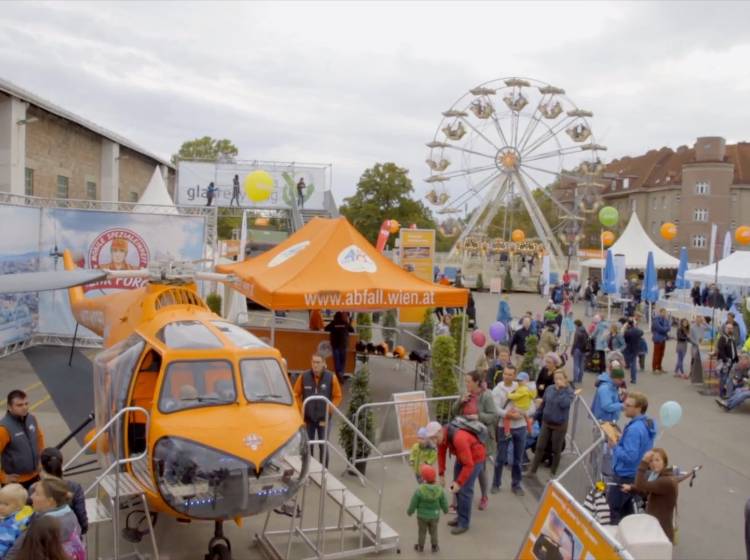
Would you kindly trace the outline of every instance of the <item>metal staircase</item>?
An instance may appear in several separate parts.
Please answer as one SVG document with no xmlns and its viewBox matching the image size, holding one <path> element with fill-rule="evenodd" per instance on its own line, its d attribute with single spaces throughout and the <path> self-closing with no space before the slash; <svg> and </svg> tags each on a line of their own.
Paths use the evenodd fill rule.
<svg viewBox="0 0 750 560">
<path fill-rule="evenodd" d="M 149 558 L 159 559 L 159 554 L 150 511 L 143 487 L 153 488 L 153 482 L 148 471 L 147 460 L 147 451 L 125 458 L 120 457 L 120 431 L 124 415 L 138 411 L 146 417 L 146 434 L 150 420 L 149 411 L 140 407 L 130 406 L 122 409 L 107 422 L 81 450 L 72 457 L 64 467 L 64 471 L 71 469 L 77 460 L 97 442 L 104 444 L 114 439 L 115 458 L 84 492 L 87 497 L 96 489 L 95 495 L 86 499 L 86 509 L 90 526 L 94 526 L 94 560 L 99 560 L 99 526 L 103 523 L 111 523 L 114 560 L 130 557 L 145 559 Z M 134 508 L 142 508 L 144 513 L 153 555 L 143 555 L 136 550 L 125 555 L 120 554 L 120 538 L 121 516 Z M 125 469 L 130 464 L 135 476 Z"/>
<path fill-rule="evenodd" d="M 323 396 L 312 396 L 305 400 L 303 408 L 310 402 L 316 400 L 327 403 L 338 419 L 350 427 L 376 457 L 372 462 L 379 462 L 383 470 L 380 484 L 376 485 L 359 473 L 360 482 L 373 488 L 379 496 L 375 512 L 354 494 L 321 463 L 312 458 L 312 449 L 324 444 L 324 462 L 330 452 L 337 455 L 352 472 L 357 472 L 354 464 L 337 448 L 327 440 L 315 440 L 308 442 L 311 452 L 307 479 L 302 489 L 293 499 L 293 512 L 300 511 L 300 516 L 292 516 L 288 529 L 268 531 L 272 511 L 267 514 L 261 534 L 256 536 L 256 542 L 268 557 L 274 560 L 290 560 L 295 539 L 302 542 L 312 553 L 308 560 L 318 560 L 360 557 L 368 553 L 395 549 L 399 551 L 399 534 L 382 519 L 381 511 L 386 472 L 385 457 L 372 442 Z M 307 511 L 310 507 L 312 486 L 320 490 L 317 511 L 312 512 L 316 518 L 316 523 L 308 527 L 304 526 Z M 326 526 L 326 512 L 329 502 L 335 507 L 337 521 L 335 525 Z M 335 551 L 326 551 L 327 535 L 338 533 L 338 542 Z M 283 536 L 287 539 L 283 552 L 270 539 L 276 536 Z M 299 473 L 303 466 L 299 459 L 286 460 Z M 345 539 L 348 532 L 357 539 Z"/>
</svg>

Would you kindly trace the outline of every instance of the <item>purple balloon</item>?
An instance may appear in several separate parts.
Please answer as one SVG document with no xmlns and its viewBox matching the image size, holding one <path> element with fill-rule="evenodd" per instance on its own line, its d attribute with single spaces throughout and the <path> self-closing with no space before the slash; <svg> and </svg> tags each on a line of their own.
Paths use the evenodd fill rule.
<svg viewBox="0 0 750 560">
<path fill-rule="evenodd" d="M 471 333 L 471 339 L 474 345 L 480 348 L 484 347 L 486 343 L 486 338 L 483 332 L 477 329 Z"/>
<path fill-rule="evenodd" d="M 489 333 L 493 341 L 499 342 L 505 339 L 506 335 L 506 328 L 503 323 L 498 321 L 494 323 L 490 326 Z"/>
</svg>

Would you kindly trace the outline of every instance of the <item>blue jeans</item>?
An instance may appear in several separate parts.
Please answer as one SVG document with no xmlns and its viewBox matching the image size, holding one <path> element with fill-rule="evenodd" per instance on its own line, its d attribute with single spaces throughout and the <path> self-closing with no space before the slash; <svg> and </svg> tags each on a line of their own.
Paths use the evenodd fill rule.
<svg viewBox="0 0 750 560">
<path fill-rule="evenodd" d="M 329 432 L 330 432 L 329 423 L 324 426 L 319 423 L 307 421 L 306 426 L 307 433 L 309 441 L 316 440 L 327 440 Z M 317 444 L 316 447 L 318 447 L 320 461 L 323 462 L 323 456 L 325 453 L 325 466 L 328 467 L 330 455 L 324 444 Z M 313 456 L 313 450 L 312 448 L 309 455 Z"/>
<path fill-rule="evenodd" d="M 632 494 L 623 492 L 621 488 L 621 484 L 632 484 L 635 478 L 629 477 L 622 477 L 615 475 L 614 478 L 615 485 L 608 486 L 607 495 L 607 501 L 610 507 L 611 521 L 611 525 L 616 525 L 620 522 L 622 518 L 633 513 L 632 498 Z"/>
<path fill-rule="evenodd" d="M 573 363 L 574 379 L 574 383 L 580 383 L 583 381 L 584 365 L 583 363 L 584 359 L 584 353 L 578 348 L 573 348 Z"/>
<path fill-rule="evenodd" d="M 675 373 L 679 373 L 684 375 L 684 359 L 686 355 L 687 348 L 681 349 L 678 344 L 677 353 L 677 359 L 675 369 Z"/>
<path fill-rule="evenodd" d="M 750 390 L 741 389 L 735 391 L 733 395 L 729 398 L 727 402 L 727 408 L 732 409 L 742 404 L 746 400 L 750 399 Z"/>
<path fill-rule="evenodd" d="M 638 362 L 638 355 L 632 356 L 628 354 L 625 354 L 624 357 L 628 366 L 630 370 L 630 382 L 635 384 L 637 380 Z"/>
<path fill-rule="evenodd" d="M 475 482 L 482 471 L 484 467 L 484 462 L 475 465 L 469 477 L 466 481 L 460 488 L 457 494 L 457 517 L 458 527 L 467 528 L 469 527 L 471 517 Z M 454 466 L 454 481 L 457 477 L 463 467 L 457 459 Z"/>
<path fill-rule="evenodd" d="M 332 348 L 332 352 L 334 364 L 334 370 L 340 381 L 345 370 L 346 358 L 346 348 Z"/>
<path fill-rule="evenodd" d="M 513 456 L 511 466 L 511 483 L 513 488 L 517 488 L 521 486 L 522 472 L 522 461 L 526 446 L 526 438 L 528 431 L 526 426 L 511 429 L 510 433 L 510 437 L 506 438 L 503 429 L 503 425 L 497 426 L 497 435 L 498 449 L 494 467 L 493 482 L 493 487 L 499 488 L 501 485 L 502 472 L 507 459 L 508 451 L 508 446 L 512 440 L 512 448 Z"/>
<path fill-rule="evenodd" d="M 727 390 L 727 382 L 728 382 L 732 365 L 730 361 L 730 363 L 722 363 L 720 367 L 719 374 L 720 375 L 719 382 L 719 398 L 725 398 L 730 394 Z"/>
</svg>

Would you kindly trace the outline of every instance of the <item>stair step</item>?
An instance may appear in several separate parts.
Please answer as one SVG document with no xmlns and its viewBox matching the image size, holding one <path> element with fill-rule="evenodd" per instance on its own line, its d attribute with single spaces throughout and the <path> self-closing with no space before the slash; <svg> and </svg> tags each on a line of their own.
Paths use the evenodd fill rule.
<svg viewBox="0 0 750 560">
<path fill-rule="evenodd" d="M 111 521 L 112 517 L 106 505 L 97 498 L 86 498 L 85 503 L 86 511 L 89 524 L 92 525 Z"/>
<path fill-rule="evenodd" d="M 130 497 L 143 495 L 143 488 L 131 474 L 126 472 L 119 473 L 119 499 Z M 101 480 L 100 485 L 110 498 L 114 499 L 117 493 L 117 474 L 113 473 L 107 475 Z"/>
</svg>

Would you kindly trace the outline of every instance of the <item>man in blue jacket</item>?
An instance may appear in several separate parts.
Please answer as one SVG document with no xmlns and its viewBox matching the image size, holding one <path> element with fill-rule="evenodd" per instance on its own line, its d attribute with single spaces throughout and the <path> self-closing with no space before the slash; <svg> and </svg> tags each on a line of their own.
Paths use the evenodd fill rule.
<svg viewBox="0 0 750 560">
<path fill-rule="evenodd" d="M 671 329 L 671 323 L 667 315 L 666 309 L 661 308 L 658 315 L 653 319 L 651 328 L 654 347 L 652 359 L 652 371 L 655 373 L 665 373 L 662 367 L 662 361 L 668 336 Z"/>
<path fill-rule="evenodd" d="M 654 420 L 645 415 L 648 407 L 648 400 L 644 394 L 637 392 L 632 392 L 627 396 L 624 406 L 625 416 L 630 419 L 616 445 L 612 441 L 609 446 L 614 446 L 613 452 L 612 463 L 615 484 L 608 487 L 607 498 L 611 512 L 611 524 L 616 525 L 625 516 L 633 513 L 632 500 L 632 495 L 623 491 L 622 485 L 634 483 L 638 466 L 645 453 L 653 448 L 656 432 Z"/>
<path fill-rule="evenodd" d="M 615 361 L 611 363 L 611 374 L 608 370 L 597 377 L 597 387 L 592 404 L 592 412 L 597 420 L 601 421 L 618 422 L 623 406 L 619 391 L 619 389 L 624 382 L 625 373 L 619 362 Z"/>
</svg>

